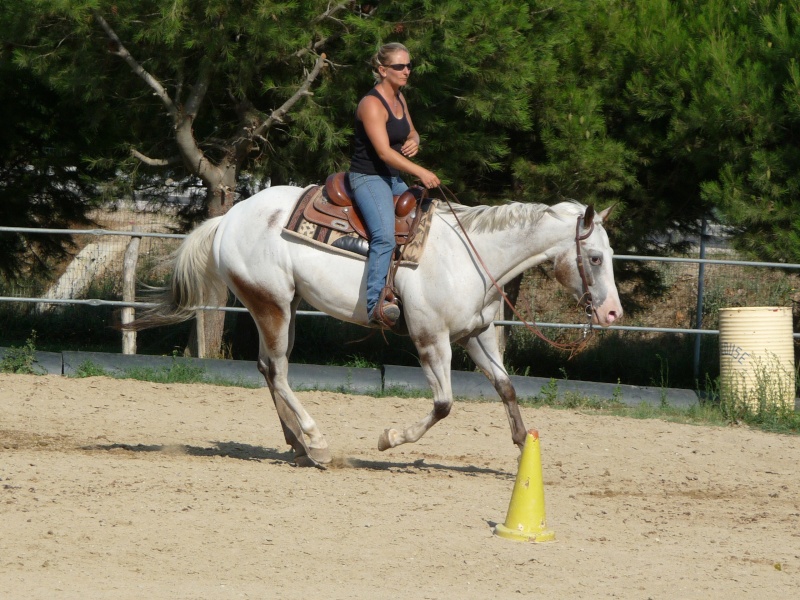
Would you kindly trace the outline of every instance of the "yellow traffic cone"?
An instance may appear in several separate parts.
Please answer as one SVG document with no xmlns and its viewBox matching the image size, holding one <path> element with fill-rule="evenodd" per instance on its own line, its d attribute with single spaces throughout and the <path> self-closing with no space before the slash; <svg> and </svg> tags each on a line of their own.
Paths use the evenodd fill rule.
<svg viewBox="0 0 800 600">
<path fill-rule="evenodd" d="M 554 532 L 546 529 L 546 521 L 539 438 L 538 431 L 534 430 L 529 430 L 523 450 L 513 491 L 505 523 L 496 525 L 494 531 L 496 535 L 517 541 L 540 542 L 554 541 L 555 537 Z"/>
</svg>

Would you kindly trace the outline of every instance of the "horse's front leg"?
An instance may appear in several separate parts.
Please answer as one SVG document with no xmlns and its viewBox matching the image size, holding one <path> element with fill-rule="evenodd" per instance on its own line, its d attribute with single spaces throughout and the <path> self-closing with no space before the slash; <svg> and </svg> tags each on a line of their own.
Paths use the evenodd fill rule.
<svg viewBox="0 0 800 600">
<path fill-rule="evenodd" d="M 426 344 L 422 344 L 415 340 L 419 354 L 422 369 L 433 391 L 434 399 L 434 408 L 425 418 L 401 431 L 396 429 L 386 429 L 379 438 L 378 449 L 383 451 L 405 443 L 418 441 L 430 428 L 449 414 L 453 403 L 451 384 L 451 364 L 452 350 L 447 336 L 443 335 Z"/>
<path fill-rule="evenodd" d="M 490 381 L 503 401 L 510 427 L 513 442 L 522 450 L 524 446 L 527 433 L 519 408 L 514 387 L 507 372 L 504 368 L 498 345 L 494 326 L 490 325 L 457 342 L 467 350 L 469 355 Z"/>
</svg>

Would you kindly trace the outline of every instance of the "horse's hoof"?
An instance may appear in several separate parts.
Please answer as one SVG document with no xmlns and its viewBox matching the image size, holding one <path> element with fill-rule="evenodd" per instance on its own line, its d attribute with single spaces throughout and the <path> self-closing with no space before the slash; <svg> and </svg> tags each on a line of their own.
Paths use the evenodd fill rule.
<svg viewBox="0 0 800 600">
<path fill-rule="evenodd" d="M 316 467 L 324 469 L 326 465 L 332 462 L 332 457 L 328 447 L 318 448 L 311 447 L 304 444 L 299 444 L 294 448 L 295 452 L 294 461 L 297 466 L 306 467 Z"/>
<path fill-rule="evenodd" d="M 320 465 L 326 465 L 332 462 L 332 456 L 330 452 L 328 445 L 322 448 L 306 447 L 307 455 L 313 460 Z"/>
<path fill-rule="evenodd" d="M 384 451 L 394 446 L 391 445 L 389 437 L 390 431 L 391 430 L 387 429 L 380 435 L 378 442 L 378 447 L 379 451 Z"/>
<path fill-rule="evenodd" d="M 326 470 L 327 466 L 316 461 L 307 455 L 301 455 L 295 457 L 294 462 L 299 467 L 314 467 L 318 468 L 322 470 Z"/>
</svg>

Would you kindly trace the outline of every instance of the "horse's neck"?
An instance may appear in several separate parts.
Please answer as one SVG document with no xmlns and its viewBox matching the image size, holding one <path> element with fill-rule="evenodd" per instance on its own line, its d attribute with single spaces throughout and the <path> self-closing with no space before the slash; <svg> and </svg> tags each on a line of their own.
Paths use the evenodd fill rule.
<svg viewBox="0 0 800 600">
<path fill-rule="evenodd" d="M 555 255 L 564 244 L 567 236 L 565 223 L 549 216 L 544 216 L 536 225 L 525 227 L 512 227 L 502 230 L 469 234 L 481 258 L 492 275 L 501 285 L 512 279 L 520 273 L 539 264 L 553 259 Z"/>
</svg>

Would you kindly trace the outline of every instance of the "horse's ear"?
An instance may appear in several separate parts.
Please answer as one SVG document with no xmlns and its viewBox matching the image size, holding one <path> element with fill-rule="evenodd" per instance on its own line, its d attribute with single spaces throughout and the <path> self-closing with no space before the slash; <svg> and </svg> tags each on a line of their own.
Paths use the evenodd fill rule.
<svg viewBox="0 0 800 600">
<path fill-rule="evenodd" d="M 598 213 L 602 221 L 605 221 L 615 207 L 616 207 L 617 203 L 616 202 Z"/>
<path fill-rule="evenodd" d="M 594 220 L 595 212 L 593 205 L 589 205 L 586 209 L 583 219 L 583 228 L 587 228 L 591 226 Z"/>
</svg>

